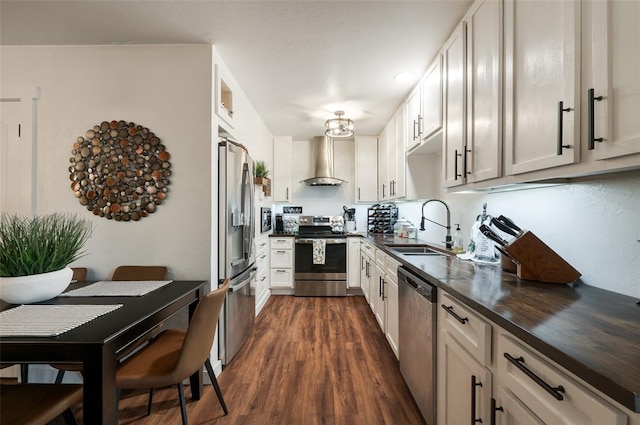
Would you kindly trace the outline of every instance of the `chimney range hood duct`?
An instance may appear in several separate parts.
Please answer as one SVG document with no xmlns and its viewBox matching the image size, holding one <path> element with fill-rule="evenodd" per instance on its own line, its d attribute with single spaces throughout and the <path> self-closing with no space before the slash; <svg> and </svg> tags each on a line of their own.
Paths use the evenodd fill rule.
<svg viewBox="0 0 640 425">
<path fill-rule="evenodd" d="M 314 177 L 309 178 L 302 181 L 308 186 L 337 186 L 347 182 L 346 181 L 333 176 L 333 170 L 334 148 L 332 139 L 324 136 L 315 137 L 313 141 L 314 145 L 314 152 L 315 172 Z"/>
</svg>

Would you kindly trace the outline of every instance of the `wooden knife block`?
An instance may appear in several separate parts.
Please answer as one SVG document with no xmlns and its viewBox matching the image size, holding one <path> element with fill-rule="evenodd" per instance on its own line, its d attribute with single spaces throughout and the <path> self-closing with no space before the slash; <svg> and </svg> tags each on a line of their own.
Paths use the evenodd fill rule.
<svg viewBox="0 0 640 425">
<path fill-rule="evenodd" d="M 581 274 L 530 231 L 525 231 L 521 236 L 511 242 L 505 249 L 517 265 L 517 275 L 520 279 L 552 283 L 568 284 L 573 282 L 581 276 Z"/>
</svg>

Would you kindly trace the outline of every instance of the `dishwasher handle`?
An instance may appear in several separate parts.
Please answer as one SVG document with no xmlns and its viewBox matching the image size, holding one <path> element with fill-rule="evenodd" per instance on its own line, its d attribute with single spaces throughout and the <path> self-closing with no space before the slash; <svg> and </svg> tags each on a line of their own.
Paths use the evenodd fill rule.
<svg viewBox="0 0 640 425">
<path fill-rule="evenodd" d="M 408 286 L 412 289 L 431 302 L 434 303 L 436 302 L 436 287 L 407 269 L 402 266 L 398 268 L 398 282 L 404 284 Z"/>
</svg>

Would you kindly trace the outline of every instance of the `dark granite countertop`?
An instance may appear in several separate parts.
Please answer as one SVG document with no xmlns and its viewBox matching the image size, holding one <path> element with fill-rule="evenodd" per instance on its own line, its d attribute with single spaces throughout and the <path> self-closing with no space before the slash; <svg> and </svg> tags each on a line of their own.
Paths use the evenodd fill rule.
<svg viewBox="0 0 640 425">
<path fill-rule="evenodd" d="M 502 271 L 500 265 L 482 264 L 461 260 L 454 256 L 406 256 L 389 249 L 388 244 L 405 245 L 430 245 L 422 241 L 388 236 L 364 236 L 403 263 L 406 267 L 449 293 L 608 396 L 635 412 L 640 412 L 640 306 L 637 299 L 587 285 L 578 280 L 571 285 L 549 284 L 519 280 L 515 274 Z"/>
</svg>

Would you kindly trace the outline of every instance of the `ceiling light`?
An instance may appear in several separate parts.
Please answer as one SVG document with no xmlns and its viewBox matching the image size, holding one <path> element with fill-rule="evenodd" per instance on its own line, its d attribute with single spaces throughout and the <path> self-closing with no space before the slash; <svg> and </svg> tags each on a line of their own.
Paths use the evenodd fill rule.
<svg viewBox="0 0 640 425">
<path fill-rule="evenodd" d="M 346 118 L 342 118 L 344 111 L 336 111 L 335 114 L 338 117 L 329 119 L 325 122 L 326 129 L 325 134 L 330 137 L 335 138 L 351 137 L 354 133 L 354 122 L 350 119 Z"/>
<path fill-rule="evenodd" d="M 397 82 L 402 83 L 410 82 L 415 80 L 415 75 L 413 72 L 409 71 L 404 71 L 399 73 L 394 76 L 394 80 Z"/>
</svg>

